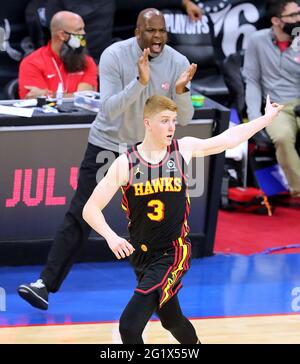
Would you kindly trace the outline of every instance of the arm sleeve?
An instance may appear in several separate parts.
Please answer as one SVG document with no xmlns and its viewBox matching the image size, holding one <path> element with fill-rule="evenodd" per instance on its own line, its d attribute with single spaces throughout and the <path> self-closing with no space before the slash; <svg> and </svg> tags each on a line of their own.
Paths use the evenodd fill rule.
<svg viewBox="0 0 300 364">
<path fill-rule="evenodd" d="M 19 96 L 21 99 L 25 97 L 29 90 L 25 89 L 25 86 L 34 86 L 43 89 L 48 89 L 48 86 L 43 76 L 43 75 L 42 71 L 38 68 L 38 66 L 24 59 L 21 63 L 19 69 L 19 75 L 18 79 L 19 87 Z"/>
<path fill-rule="evenodd" d="M 83 78 L 82 78 L 80 82 L 89 84 L 90 85 L 96 90 L 97 90 L 98 83 L 97 80 L 97 66 L 94 60 L 90 57 L 88 57 L 87 60 L 87 66 L 84 72 Z"/>
<path fill-rule="evenodd" d="M 247 112 L 249 120 L 255 119 L 261 116 L 262 91 L 261 80 L 261 70 L 258 57 L 257 51 L 253 37 L 251 37 L 245 52 L 244 66 L 243 73 L 245 78 L 246 86 L 246 91 L 245 95 L 247 108 Z"/>
<path fill-rule="evenodd" d="M 101 111 L 108 121 L 114 120 L 120 116 L 130 106 L 138 99 L 146 86 L 143 86 L 136 77 L 128 85 L 123 85 L 122 75 L 119 66 L 120 59 L 108 51 L 106 49 L 103 53 L 100 59 L 100 79 Z"/>
<path fill-rule="evenodd" d="M 172 98 L 175 102 L 176 103 L 178 108 L 177 115 L 177 121 L 180 125 L 184 126 L 188 124 L 193 117 L 194 111 L 194 109 L 191 100 L 191 95 L 189 90 L 186 92 L 182 94 L 177 94 L 175 88 L 175 84 L 174 87 L 172 94 Z M 180 72 L 179 72 L 177 77 L 189 67 L 189 61 L 185 58 L 180 68 Z M 190 89 L 190 82 L 187 86 L 188 89 Z"/>
</svg>

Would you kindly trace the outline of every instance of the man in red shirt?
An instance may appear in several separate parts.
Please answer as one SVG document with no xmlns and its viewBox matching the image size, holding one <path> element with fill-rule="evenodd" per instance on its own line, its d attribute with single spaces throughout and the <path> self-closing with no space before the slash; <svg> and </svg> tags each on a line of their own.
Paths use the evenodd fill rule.
<svg viewBox="0 0 300 364">
<path fill-rule="evenodd" d="M 66 11 L 60 11 L 54 15 L 50 23 L 51 39 L 47 45 L 40 48 L 33 52 L 22 60 L 19 70 L 19 94 L 20 98 L 34 98 L 45 95 L 54 96 L 59 83 L 63 83 L 64 97 L 71 97 L 75 91 L 90 90 L 97 90 L 97 67 L 92 57 L 88 56 L 87 52 L 85 36 L 84 23 L 81 17 L 74 13 Z"/>
</svg>

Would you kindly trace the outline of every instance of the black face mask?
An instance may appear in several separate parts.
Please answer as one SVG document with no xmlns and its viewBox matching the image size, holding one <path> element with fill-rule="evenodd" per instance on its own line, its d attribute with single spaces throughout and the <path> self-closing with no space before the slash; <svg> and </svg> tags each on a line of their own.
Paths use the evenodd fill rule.
<svg viewBox="0 0 300 364">
<path fill-rule="evenodd" d="M 300 22 L 295 22 L 297 23 L 284 23 L 284 27 L 282 29 L 284 32 L 290 36 L 296 36 L 297 34 L 297 33 L 295 30 L 294 32 L 292 31 L 296 28 L 299 28 L 298 33 L 299 35 L 300 26 Z"/>
</svg>

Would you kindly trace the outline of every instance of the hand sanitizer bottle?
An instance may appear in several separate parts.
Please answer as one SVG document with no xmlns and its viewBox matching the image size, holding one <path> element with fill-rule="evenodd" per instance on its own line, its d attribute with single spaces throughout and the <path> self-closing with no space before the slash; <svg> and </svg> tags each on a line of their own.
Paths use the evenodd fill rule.
<svg viewBox="0 0 300 364">
<path fill-rule="evenodd" d="M 63 102 L 63 84 L 60 82 L 58 85 L 58 87 L 56 93 L 56 102 L 57 106 L 61 106 Z"/>
</svg>

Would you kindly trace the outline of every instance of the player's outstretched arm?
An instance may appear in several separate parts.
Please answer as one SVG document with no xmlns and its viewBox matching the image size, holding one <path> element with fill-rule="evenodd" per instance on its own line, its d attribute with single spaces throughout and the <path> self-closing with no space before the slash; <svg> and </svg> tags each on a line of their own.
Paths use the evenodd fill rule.
<svg viewBox="0 0 300 364">
<path fill-rule="evenodd" d="M 111 228 L 106 221 L 102 211 L 107 205 L 121 186 L 127 184 L 129 172 L 128 162 L 126 156 L 123 154 L 115 160 L 109 169 L 105 177 L 99 182 L 83 209 L 83 218 L 95 231 L 105 238 L 110 248 L 118 259 L 124 258 L 132 253 L 135 250 L 129 242 L 116 234 Z"/>
<path fill-rule="evenodd" d="M 181 152 L 190 154 L 189 157 L 205 156 L 213 154 L 216 154 L 235 147 L 248 139 L 265 127 L 270 124 L 283 108 L 285 106 L 274 103 L 271 103 L 269 96 L 268 96 L 264 115 L 247 123 L 241 124 L 226 130 L 226 131 L 214 137 L 206 139 L 202 139 L 191 137 L 186 137 L 179 140 L 179 147 Z"/>
</svg>

